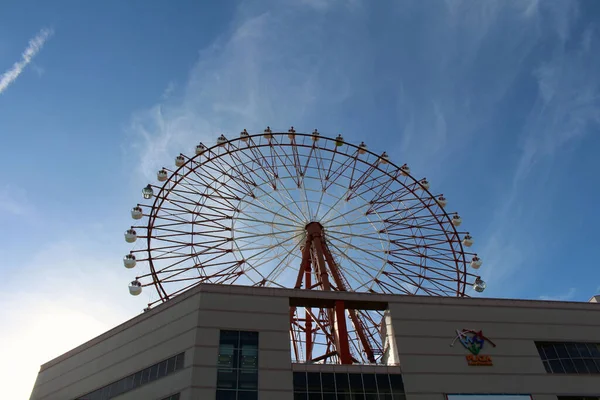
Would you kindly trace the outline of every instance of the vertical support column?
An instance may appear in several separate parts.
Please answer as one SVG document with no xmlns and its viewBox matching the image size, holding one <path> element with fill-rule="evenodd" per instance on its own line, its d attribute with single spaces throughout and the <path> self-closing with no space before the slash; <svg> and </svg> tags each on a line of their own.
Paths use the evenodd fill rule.
<svg viewBox="0 0 600 400">
<path fill-rule="evenodd" d="M 334 308 L 335 314 L 335 327 L 336 325 L 335 333 L 337 341 L 337 347 L 338 355 L 342 364 L 352 364 L 352 358 L 350 353 L 348 333 L 346 322 L 346 318 L 345 311 L 344 302 L 340 300 L 336 300 Z"/>
<path fill-rule="evenodd" d="M 313 346 L 312 339 L 312 319 L 311 315 L 307 312 L 305 307 L 305 330 L 306 339 L 305 337 L 306 345 L 306 361 L 309 362 L 312 358 L 312 350 Z M 305 272 L 305 280 L 306 288 L 308 289 L 312 286 L 311 279 L 311 271 L 310 264 L 307 264 Z"/>
</svg>

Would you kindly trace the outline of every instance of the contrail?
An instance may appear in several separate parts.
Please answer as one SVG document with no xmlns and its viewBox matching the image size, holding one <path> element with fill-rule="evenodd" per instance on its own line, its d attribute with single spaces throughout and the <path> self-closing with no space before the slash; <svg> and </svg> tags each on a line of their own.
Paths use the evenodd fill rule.
<svg viewBox="0 0 600 400">
<path fill-rule="evenodd" d="M 34 38 L 30 40 L 28 46 L 22 54 L 22 59 L 14 64 L 12 68 L 3 73 L 0 77 L 0 95 L 4 92 L 10 84 L 16 80 L 23 70 L 32 60 L 41 49 L 49 37 L 53 34 L 53 30 L 49 29 L 42 29 Z"/>
</svg>

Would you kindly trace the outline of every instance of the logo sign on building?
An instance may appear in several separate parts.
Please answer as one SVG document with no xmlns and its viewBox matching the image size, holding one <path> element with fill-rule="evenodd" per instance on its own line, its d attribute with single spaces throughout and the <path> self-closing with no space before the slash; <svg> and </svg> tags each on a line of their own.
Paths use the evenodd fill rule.
<svg viewBox="0 0 600 400">
<path fill-rule="evenodd" d="M 478 331 L 469 329 L 456 330 L 457 335 L 452 342 L 451 345 L 452 347 L 458 340 L 471 354 L 466 355 L 466 359 L 469 366 L 489 366 L 493 365 L 491 356 L 481 354 L 481 352 L 484 348 L 485 342 L 489 343 L 493 347 L 497 347 L 490 339 L 483 335 L 481 330 Z"/>
</svg>

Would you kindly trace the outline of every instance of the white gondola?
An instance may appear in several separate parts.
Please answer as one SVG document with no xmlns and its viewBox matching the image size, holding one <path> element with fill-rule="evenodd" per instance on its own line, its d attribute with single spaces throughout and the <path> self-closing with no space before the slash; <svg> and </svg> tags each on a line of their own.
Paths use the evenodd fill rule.
<svg viewBox="0 0 600 400">
<path fill-rule="evenodd" d="M 168 178 L 168 172 L 163 168 L 157 172 L 157 177 L 158 181 L 163 182 L 167 180 Z"/>
<path fill-rule="evenodd" d="M 363 142 L 361 142 L 358 147 L 359 147 L 358 152 L 360 154 L 365 154 L 367 150 L 367 145 Z"/>
<path fill-rule="evenodd" d="M 419 183 L 423 190 L 428 190 L 430 188 L 430 184 L 426 178 L 423 178 Z"/>
<path fill-rule="evenodd" d="M 447 205 L 447 199 L 442 195 L 440 195 L 436 200 L 439 206 L 443 208 Z"/>
<path fill-rule="evenodd" d="M 319 133 L 317 129 L 315 129 L 312 133 L 312 140 L 316 142 L 317 141 L 318 141 L 320 137 Z"/>
<path fill-rule="evenodd" d="M 340 134 L 339 133 L 335 140 L 335 143 L 338 148 L 344 144 L 344 140 L 342 135 Z"/>
<path fill-rule="evenodd" d="M 408 176 L 410 173 L 410 169 L 406 163 L 400 167 L 401 174 L 404 176 Z"/>
<path fill-rule="evenodd" d="M 452 218 L 452 224 L 456 227 L 460 226 L 462 222 L 462 221 L 461 217 L 457 214 L 455 214 Z"/>
<path fill-rule="evenodd" d="M 250 136 L 246 129 L 244 129 L 240 134 L 240 139 L 244 142 L 248 142 Z"/>
<path fill-rule="evenodd" d="M 175 163 L 176 167 L 180 167 L 184 165 L 185 163 L 185 158 L 184 156 L 180 154 L 175 159 Z"/>
<path fill-rule="evenodd" d="M 387 152 L 384 151 L 379 158 L 378 162 L 379 161 L 382 164 L 387 164 L 389 161 L 389 157 L 387 153 Z"/>
<path fill-rule="evenodd" d="M 264 130 L 263 135 L 265 138 L 270 139 L 273 137 L 271 128 L 268 125 L 267 128 Z"/>
<path fill-rule="evenodd" d="M 217 141 L 217 145 L 222 146 L 224 146 L 227 142 L 227 141 L 226 137 L 222 134 L 218 137 Z"/>
<path fill-rule="evenodd" d="M 153 190 L 150 184 L 147 185 L 147 186 L 142 189 L 142 194 L 144 199 L 148 199 L 152 198 L 153 194 Z"/>
<path fill-rule="evenodd" d="M 292 140 L 295 138 L 295 134 L 296 132 L 293 126 L 288 130 L 288 137 L 291 141 Z"/>
<path fill-rule="evenodd" d="M 474 242 L 472 237 L 467 233 L 464 237 L 462 241 L 462 244 L 467 247 L 471 247 L 473 243 Z"/>
<path fill-rule="evenodd" d="M 128 229 L 125 233 L 125 238 L 126 242 L 131 243 L 135 242 L 137 239 L 137 235 L 136 231 L 132 228 L 130 229 Z"/>
<path fill-rule="evenodd" d="M 142 287 L 140 282 L 136 280 L 135 280 L 131 282 L 129 286 L 129 291 L 131 295 L 135 296 L 139 295 L 142 291 Z"/>
<path fill-rule="evenodd" d="M 136 206 L 131 209 L 131 216 L 134 220 L 138 220 L 142 218 L 143 216 L 143 211 L 141 207 L 140 206 Z"/>
<path fill-rule="evenodd" d="M 124 266 L 129 269 L 134 268 L 136 264 L 136 258 L 132 253 L 125 255 L 123 259 Z"/>
<path fill-rule="evenodd" d="M 484 291 L 486 288 L 486 283 L 479 277 L 477 277 L 473 286 L 474 290 L 480 293 Z"/>
<path fill-rule="evenodd" d="M 195 150 L 195 154 L 198 155 L 202 154 L 203 153 L 206 151 L 206 146 L 202 144 L 204 143 L 200 143 L 196 146 Z"/>
<path fill-rule="evenodd" d="M 481 267 L 482 263 L 481 259 L 475 254 L 472 259 L 470 264 L 473 269 L 478 269 Z"/>
</svg>

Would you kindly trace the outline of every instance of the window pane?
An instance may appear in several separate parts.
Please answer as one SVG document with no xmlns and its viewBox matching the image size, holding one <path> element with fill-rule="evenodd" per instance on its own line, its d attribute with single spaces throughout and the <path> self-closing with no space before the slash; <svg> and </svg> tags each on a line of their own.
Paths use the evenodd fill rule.
<svg viewBox="0 0 600 400">
<path fill-rule="evenodd" d="M 558 356 L 558 358 L 569 358 L 569 355 L 565 346 L 563 343 L 557 343 L 553 345 L 555 346 L 554 347 Z"/>
<path fill-rule="evenodd" d="M 335 392 L 335 388 L 334 375 L 333 373 L 322 373 L 321 375 L 322 387 L 322 391 L 325 392 Z"/>
<path fill-rule="evenodd" d="M 589 359 L 584 359 L 584 361 L 589 372 L 593 374 L 598 374 L 599 372 L 593 359 L 591 359 L 587 358 Z"/>
<path fill-rule="evenodd" d="M 308 398 L 306 393 L 294 393 L 294 400 L 307 400 L 307 398 Z"/>
<path fill-rule="evenodd" d="M 167 360 L 163 361 L 158 365 L 158 377 L 160 378 L 167 375 Z"/>
<path fill-rule="evenodd" d="M 258 369 L 258 347 L 255 345 L 245 345 L 241 350 L 240 364 L 240 368 Z"/>
<path fill-rule="evenodd" d="M 146 369 L 142 371 L 142 375 L 140 384 L 143 385 L 149 382 L 150 370 L 150 368 L 146 368 Z"/>
<path fill-rule="evenodd" d="M 167 374 L 174 372 L 175 368 L 175 357 L 171 357 L 171 358 L 167 360 Z"/>
<path fill-rule="evenodd" d="M 573 362 L 571 359 L 562 359 L 561 361 L 563 365 L 566 374 L 573 374 L 577 373 L 577 371 Z"/>
<path fill-rule="evenodd" d="M 565 373 L 564 369 L 560 361 L 561 360 L 554 359 L 556 360 L 550 360 L 549 362 L 553 373 Z"/>
<path fill-rule="evenodd" d="M 235 391 L 217 390 L 216 395 L 216 400 L 236 400 L 236 393 Z"/>
<path fill-rule="evenodd" d="M 539 354 L 542 359 L 542 360 L 546 360 L 546 356 L 544 351 L 543 350 L 543 344 L 537 343 L 536 342 L 536 346 Z"/>
<path fill-rule="evenodd" d="M 546 357 L 549 360 L 558 358 L 558 357 L 555 350 L 553 345 L 552 344 L 548 344 L 543 347 Z"/>
<path fill-rule="evenodd" d="M 239 370 L 239 375 L 238 388 L 241 389 L 253 389 L 253 390 L 257 389 L 258 374 L 258 370 Z"/>
<path fill-rule="evenodd" d="M 580 356 L 579 352 L 577 349 L 576 345 L 573 343 L 565 343 L 565 345 L 571 358 L 579 358 Z"/>
<path fill-rule="evenodd" d="M 234 362 L 235 358 L 234 353 L 234 346 L 230 344 L 224 344 L 219 346 L 219 351 L 217 363 L 220 368 L 234 368 L 237 366 Z"/>
<path fill-rule="evenodd" d="M 258 398 L 258 392 L 256 391 L 239 391 L 238 394 L 238 400 L 257 400 Z"/>
<path fill-rule="evenodd" d="M 258 332 L 240 332 L 240 341 L 241 347 L 248 346 L 258 347 Z"/>
<path fill-rule="evenodd" d="M 393 396 L 393 400 L 406 400 L 406 399 L 405 395 L 401 394 L 394 394 Z"/>
<path fill-rule="evenodd" d="M 379 399 L 382 400 L 393 400 L 392 395 L 390 394 L 381 394 L 380 392 Z"/>
<path fill-rule="evenodd" d="M 217 375 L 217 388 L 224 388 L 235 389 L 237 386 L 237 370 L 218 370 Z"/>
<path fill-rule="evenodd" d="M 157 379 L 158 377 L 158 364 L 154 364 L 150 369 L 149 377 L 149 381 L 152 381 Z"/>
<path fill-rule="evenodd" d="M 361 374 L 360 374 L 353 373 L 349 374 L 350 387 L 352 392 L 355 393 L 360 393 L 364 392 Z"/>
<path fill-rule="evenodd" d="M 315 372 L 308 372 L 307 375 L 307 383 L 308 391 L 321 392 L 320 373 L 316 372 Z"/>
<path fill-rule="evenodd" d="M 579 358 L 580 359 L 573 359 L 573 362 L 577 371 L 577 373 L 582 374 L 587 374 L 588 372 L 587 368 L 583 359 Z"/>
<path fill-rule="evenodd" d="M 377 400 L 379 399 L 377 394 L 372 394 L 366 393 L 365 395 L 365 399 L 368 400 Z"/>
<path fill-rule="evenodd" d="M 377 393 L 377 388 L 375 375 L 373 374 L 363 374 L 363 381 L 364 389 L 365 393 Z"/>
<path fill-rule="evenodd" d="M 337 398 L 335 393 L 323 393 L 323 400 L 336 400 Z"/>
<path fill-rule="evenodd" d="M 587 343 L 587 346 L 590 353 L 592 357 L 596 358 L 600 358 L 600 350 L 598 344 L 592 343 Z"/>
<path fill-rule="evenodd" d="M 348 374 L 342 373 L 335 373 L 335 379 L 337 391 L 339 393 L 345 393 L 349 392 L 349 387 Z M 338 399 L 340 398 L 338 395 Z"/>
<path fill-rule="evenodd" d="M 311 393 L 308 393 L 308 400 L 322 400 L 322 396 L 320 392 L 315 392 Z"/>
<path fill-rule="evenodd" d="M 222 330 L 220 333 L 220 345 L 230 345 L 237 348 L 239 344 L 239 332 L 237 331 L 228 331 Z"/>
<path fill-rule="evenodd" d="M 402 376 L 397 374 L 393 374 L 391 375 L 390 376 L 390 380 L 392 388 L 393 393 L 398 394 L 398 393 L 402 393 L 404 392 L 404 388 L 402 378 Z"/>
<path fill-rule="evenodd" d="M 294 372 L 293 375 L 293 386 L 295 391 L 306 391 L 306 373 L 304 372 Z"/>
<path fill-rule="evenodd" d="M 175 366 L 175 369 L 176 371 L 181 369 L 184 367 L 184 363 L 185 353 L 182 353 L 176 356 Z"/>
<path fill-rule="evenodd" d="M 579 352 L 583 359 L 584 358 L 591 357 L 591 355 L 586 344 L 584 343 L 578 343 L 577 346 L 577 350 L 578 348 Z"/>
<path fill-rule="evenodd" d="M 337 400 L 351 400 L 352 398 L 350 394 L 348 393 L 340 394 L 339 392 L 337 395 Z"/>
<path fill-rule="evenodd" d="M 378 388 L 378 390 L 380 394 L 387 393 L 391 393 L 389 378 L 387 374 L 377 374 L 376 377 Z"/>
</svg>

